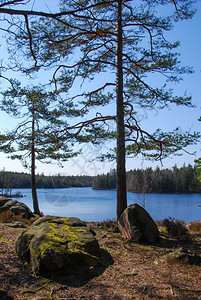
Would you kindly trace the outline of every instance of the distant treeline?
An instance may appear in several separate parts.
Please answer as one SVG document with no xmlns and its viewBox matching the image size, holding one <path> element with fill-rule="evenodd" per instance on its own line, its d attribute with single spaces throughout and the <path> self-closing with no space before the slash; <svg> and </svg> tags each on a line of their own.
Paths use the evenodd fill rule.
<svg viewBox="0 0 201 300">
<path fill-rule="evenodd" d="M 184 166 L 179 169 L 176 165 L 171 169 L 164 169 L 156 168 L 154 171 L 151 167 L 144 170 L 140 169 L 135 169 L 127 172 L 127 190 L 131 192 L 142 193 L 201 193 L 201 182 L 197 179 L 198 175 L 194 167 L 189 164 L 188 166 Z M 115 169 L 109 173 L 101 175 L 96 176 L 93 181 L 93 188 L 98 189 L 116 189 L 116 174 Z"/>
<path fill-rule="evenodd" d="M 40 175 L 36 175 L 36 182 L 37 188 L 56 188 L 77 187 L 83 187 L 92 186 L 93 177 L 91 176 L 64 176 L 60 175 L 46 176 L 42 174 Z M 21 188 L 31 188 L 31 175 L 30 175 L 26 173 L 10 172 L 6 171 L 0 171 L 0 189 Z"/>
<path fill-rule="evenodd" d="M 195 168 L 190 165 L 186 166 L 179 168 L 175 166 L 171 169 L 164 169 L 156 168 L 154 171 L 151 167 L 144 170 L 140 169 L 135 169 L 127 172 L 127 190 L 131 192 L 142 193 L 201 193 L 201 182 L 197 179 L 198 175 L 196 172 Z M 87 187 L 91 186 L 95 189 L 116 189 L 116 171 L 114 170 L 106 174 L 94 176 L 64 176 L 60 175 L 46 176 L 43 174 L 36 176 L 36 180 L 37 188 L 55 188 L 78 187 Z M 9 172 L 4 170 L 0 172 L 0 188 L 2 193 L 13 188 L 31 188 L 31 176 L 26 173 Z"/>
</svg>

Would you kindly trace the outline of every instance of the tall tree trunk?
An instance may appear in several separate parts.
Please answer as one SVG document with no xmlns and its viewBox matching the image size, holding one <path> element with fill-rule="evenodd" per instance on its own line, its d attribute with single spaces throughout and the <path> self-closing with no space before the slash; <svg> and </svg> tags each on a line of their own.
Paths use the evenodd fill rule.
<svg viewBox="0 0 201 300">
<path fill-rule="evenodd" d="M 34 213 L 39 215 L 42 213 L 40 213 L 38 201 L 36 187 L 35 169 L 36 165 L 35 167 L 35 113 L 34 106 L 33 104 L 32 121 L 32 137 L 31 154 L 31 181 L 32 193 L 33 205 Z"/>
<path fill-rule="evenodd" d="M 127 206 L 126 178 L 125 157 L 125 138 L 124 115 L 123 91 L 123 81 L 122 58 L 122 53 L 123 49 L 122 40 L 122 0 L 117 0 L 117 15 L 118 19 L 117 26 L 117 56 L 116 60 L 117 65 L 116 84 L 117 118 L 117 221 L 124 210 Z"/>
</svg>

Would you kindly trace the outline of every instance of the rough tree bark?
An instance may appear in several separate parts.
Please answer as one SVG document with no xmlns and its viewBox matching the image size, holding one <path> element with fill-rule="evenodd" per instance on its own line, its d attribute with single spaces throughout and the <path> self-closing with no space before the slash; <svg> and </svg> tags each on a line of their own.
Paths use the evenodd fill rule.
<svg viewBox="0 0 201 300">
<path fill-rule="evenodd" d="M 125 138 L 124 115 L 123 91 L 123 81 L 122 58 L 122 53 L 123 49 L 122 38 L 122 0 L 118 0 L 117 5 L 117 15 L 118 19 L 117 24 L 117 56 L 116 60 L 117 66 L 116 80 L 117 114 L 117 221 L 124 210 L 127 206 L 126 180 L 125 154 Z"/>
<path fill-rule="evenodd" d="M 33 205 L 34 213 L 39 215 L 42 213 L 40 213 L 38 201 L 36 188 L 36 184 L 35 167 L 36 169 L 35 160 L 35 111 L 34 106 L 33 104 L 32 119 L 32 136 L 31 153 L 31 181 L 32 193 Z"/>
</svg>

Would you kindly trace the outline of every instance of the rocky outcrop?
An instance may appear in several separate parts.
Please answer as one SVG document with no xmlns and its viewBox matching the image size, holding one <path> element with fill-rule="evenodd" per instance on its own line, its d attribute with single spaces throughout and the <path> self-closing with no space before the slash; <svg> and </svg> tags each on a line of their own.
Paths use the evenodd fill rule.
<svg viewBox="0 0 201 300">
<path fill-rule="evenodd" d="M 55 272 L 66 272 L 70 267 L 79 268 L 83 265 L 87 265 L 89 266 L 97 264 L 99 252 L 99 244 L 86 224 L 77 218 L 64 218 L 52 216 L 45 216 L 36 221 L 26 230 L 22 234 L 19 238 L 16 245 L 16 251 L 20 259 L 29 264 L 31 270 L 38 273 Z"/>
<path fill-rule="evenodd" d="M 155 223 L 151 217 L 145 209 L 137 204 L 133 204 L 126 208 L 120 217 L 118 221 L 118 227 L 123 237 L 129 240 L 131 240 L 139 242 L 146 242 L 151 243 L 156 242 L 159 238 L 159 232 L 157 227 Z"/>
<path fill-rule="evenodd" d="M 34 215 L 27 205 L 26 205 L 23 203 L 16 200 L 12 200 L 7 198 L 3 198 L 1 199 L 0 200 L 0 213 L 3 212 L 10 210 L 10 211 L 16 215 L 20 215 L 25 218 L 29 219 L 33 217 L 34 217 Z"/>
</svg>

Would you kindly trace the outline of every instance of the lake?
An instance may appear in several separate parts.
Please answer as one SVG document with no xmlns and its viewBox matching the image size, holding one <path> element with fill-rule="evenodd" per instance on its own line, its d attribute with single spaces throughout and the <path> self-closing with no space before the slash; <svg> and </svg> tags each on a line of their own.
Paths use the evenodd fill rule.
<svg viewBox="0 0 201 300">
<path fill-rule="evenodd" d="M 72 187 L 74 188 L 54 189 L 37 189 L 40 210 L 45 214 L 67 217 L 71 217 L 72 216 L 77 217 L 84 221 L 100 221 L 112 219 L 116 218 L 116 191 L 112 190 L 94 190 L 90 187 L 78 188 Z M 145 208 L 155 221 L 169 217 L 182 220 L 189 222 L 197 220 L 201 220 L 201 194 L 145 194 Z M 22 198 L 18 198 L 17 200 L 23 202 L 33 210 L 32 202 L 31 189 L 13 189 L 11 193 L 20 192 L 26 197 Z M 137 203 L 142 206 L 143 204 L 142 195 L 128 192 L 128 205 L 135 203 Z"/>
</svg>

